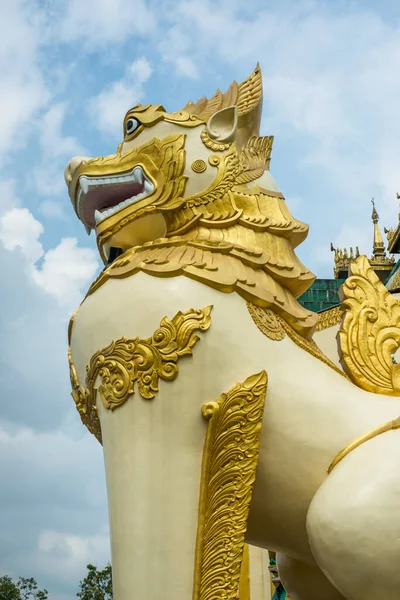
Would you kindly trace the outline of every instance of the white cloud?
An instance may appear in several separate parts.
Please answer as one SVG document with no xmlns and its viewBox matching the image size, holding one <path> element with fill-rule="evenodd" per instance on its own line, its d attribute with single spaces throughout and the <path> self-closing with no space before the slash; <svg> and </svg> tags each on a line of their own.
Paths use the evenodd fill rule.
<svg viewBox="0 0 400 600">
<path fill-rule="evenodd" d="M 65 220 L 67 216 L 65 209 L 65 204 L 61 202 L 48 199 L 43 201 L 39 206 L 39 210 L 45 217 L 54 219 Z"/>
<path fill-rule="evenodd" d="M 46 156 L 51 158 L 58 157 L 62 157 L 83 154 L 87 151 L 74 136 L 63 136 L 62 131 L 67 110 L 67 103 L 56 103 L 43 115 L 39 125 L 39 136 L 40 144 Z"/>
<path fill-rule="evenodd" d="M 53 590 L 63 588 L 69 591 L 67 598 L 74 598 L 80 581 L 85 576 L 86 566 L 89 562 L 103 567 L 110 559 L 106 495 L 102 458 L 102 449 L 96 440 L 81 427 L 81 437 L 75 440 L 61 432 L 38 432 L 26 427 L 10 431 L 0 424 L 0 450 L 2 458 L 0 465 L 1 480 L 5 485 L 0 499 L 2 538 L 8 545 L 8 551 L 1 556 L 0 571 L 15 576 L 35 576 L 40 586 L 44 580 L 52 598 L 57 597 Z M 15 518 L 21 514 L 24 525 L 21 530 L 15 531 Z M 72 399 L 66 395 L 64 399 L 75 412 Z"/>
<path fill-rule="evenodd" d="M 199 77 L 199 73 L 194 56 L 197 53 L 193 51 L 196 46 L 196 44 L 187 30 L 183 25 L 179 18 L 181 14 L 180 10 L 176 11 L 171 10 L 171 14 L 178 20 L 168 27 L 164 27 L 164 31 L 157 43 L 159 53 L 163 61 L 172 64 L 176 75 L 177 74 L 190 79 L 195 79 Z"/>
<path fill-rule="evenodd" d="M 177 57 L 175 63 L 178 74 L 191 78 L 197 79 L 199 77 L 199 73 L 197 68 L 193 62 L 189 57 Z"/>
<path fill-rule="evenodd" d="M 14 208 L 3 215 L 0 219 L 0 238 L 6 250 L 12 251 L 18 248 L 23 252 L 29 264 L 33 264 L 42 257 L 44 253 L 42 244 L 37 240 L 43 232 L 43 226 L 35 219 L 30 211 L 26 208 Z"/>
<path fill-rule="evenodd" d="M 94 250 L 90 248 L 82 248 L 78 247 L 76 238 L 64 238 L 56 248 L 47 251 L 44 256 L 42 264 L 40 268 L 35 268 L 32 272 L 32 277 L 37 285 L 56 298 L 60 306 L 73 310 L 78 305 L 82 294 L 80 290 L 92 280 L 98 268 L 98 261 Z"/>
<path fill-rule="evenodd" d="M 126 70 L 123 79 L 114 82 L 108 86 L 99 94 L 90 100 L 88 111 L 94 125 L 102 133 L 109 134 L 117 138 L 121 137 L 122 120 L 127 110 L 140 101 L 144 95 L 144 85 L 148 80 L 152 73 L 152 68 L 149 62 L 145 57 L 141 57 L 133 62 Z"/>
<path fill-rule="evenodd" d="M 51 530 L 44 530 L 39 534 L 38 543 L 39 561 L 46 565 L 46 570 L 59 579 L 59 580 L 69 582 L 74 581 L 78 582 L 81 577 L 83 569 L 88 563 L 97 564 L 102 567 L 110 560 L 110 544 L 108 530 L 103 534 L 98 534 L 90 536 L 79 535 Z"/>
<path fill-rule="evenodd" d="M 2 4 L 2 17 L 0 21 L 0 70 L 1 74 L 0 89 L 0 160 L 9 159 L 9 154 L 26 145 L 32 131 L 32 123 L 37 111 L 45 105 L 50 97 L 42 74 L 38 66 L 39 58 L 39 49 L 42 31 L 35 2 L 29 3 L 23 0 L 5 0 Z"/>
<path fill-rule="evenodd" d="M 64 238 L 56 247 L 45 252 L 39 238 L 44 230 L 42 225 L 27 208 L 14 208 L 0 217 L 0 238 L 5 249 L 11 251 L 19 248 L 27 259 L 27 271 L 32 279 L 38 286 L 57 299 L 60 306 L 71 311 L 78 305 L 82 294 L 82 289 L 90 282 L 98 268 L 98 261 L 94 250 L 90 248 L 82 248 L 78 247 L 76 238 Z M 41 267 L 36 266 L 37 261 L 43 257 Z"/>
<path fill-rule="evenodd" d="M 131 63 L 131 64 L 127 69 L 127 79 L 131 79 L 134 84 L 141 85 L 147 82 L 150 77 L 152 73 L 152 68 L 148 60 L 144 57 L 140 57 Z"/>
<path fill-rule="evenodd" d="M 133 3 L 129 0 L 84 0 L 70 0 L 67 6 L 67 10 L 60 28 L 61 35 L 65 41 L 71 41 L 81 38 L 86 47 L 103 49 L 105 44 L 112 42 L 117 44 L 122 43 L 129 37 L 135 36 L 147 38 L 154 27 L 155 20 L 154 14 L 147 6 L 145 1 L 137 0 Z"/>
<path fill-rule="evenodd" d="M 32 182 L 36 189 L 40 195 L 54 197 L 65 193 L 65 186 L 63 173 L 66 162 L 75 155 L 87 155 L 87 151 L 74 136 L 63 136 L 64 121 L 67 113 L 67 103 L 58 103 L 51 106 L 47 112 L 38 120 L 36 128 L 39 141 L 42 152 L 40 160 L 34 167 L 32 171 Z M 45 212 L 46 216 L 60 218 L 60 211 L 55 210 L 54 201 L 52 206 L 48 203 L 42 205 L 42 212 Z"/>
<path fill-rule="evenodd" d="M 6 211 L 11 209 L 17 207 L 19 203 L 18 199 L 16 195 L 16 181 L 12 179 L 0 179 L 0 216 Z"/>
</svg>

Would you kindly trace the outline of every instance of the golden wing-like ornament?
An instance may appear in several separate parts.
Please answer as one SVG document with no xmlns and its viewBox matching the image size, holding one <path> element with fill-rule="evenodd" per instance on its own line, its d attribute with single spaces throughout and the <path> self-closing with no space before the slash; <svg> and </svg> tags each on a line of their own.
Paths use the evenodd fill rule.
<svg viewBox="0 0 400 600">
<path fill-rule="evenodd" d="M 221 109 L 236 105 L 238 110 L 239 117 L 244 116 L 260 104 L 262 96 L 262 78 L 260 65 L 258 63 L 252 74 L 238 85 L 234 80 L 228 89 L 223 95 L 219 88 L 210 99 L 204 97 L 194 104 L 191 100 L 185 105 L 182 111 L 198 117 L 205 122 L 209 120 L 211 116 Z"/>
<path fill-rule="evenodd" d="M 343 285 L 341 290 L 343 315 L 342 327 L 339 332 L 340 348 L 340 357 L 343 368 L 358 386 L 370 392 L 400 396 L 400 365 L 394 363 L 392 358 L 394 353 L 400 346 L 400 304 L 387 290 L 373 270 L 364 254 L 351 264 L 351 275 Z"/>
<path fill-rule="evenodd" d="M 253 136 L 248 141 L 246 145 L 242 150 L 240 154 L 240 173 L 236 179 L 236 184 L 248 183 L 262 176 L 265 170 L 269 168 L 274 137 L 273 136 L 261 137 Z"/>
<path fill-rule="evenodd" d="M 237 108 L 239 117 L 246 114 L 258 106 L 262 99 L 262 78 L 260 66 L 258 62 L 256 67 L 252 74 L 238 86 Z"/>
</svg>

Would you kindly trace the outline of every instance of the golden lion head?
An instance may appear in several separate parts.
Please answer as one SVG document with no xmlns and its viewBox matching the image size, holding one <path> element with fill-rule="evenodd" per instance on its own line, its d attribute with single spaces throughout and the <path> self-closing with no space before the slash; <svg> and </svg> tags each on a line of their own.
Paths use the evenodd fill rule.
<svg viewBox="0 0 400 600">
<path fill-rule="evenodd" d="M 301 329 L 311 329 L 315 320 L 295 300 L 313 281 L 314 277 L 295 256 L 294 249 L 307 236 L 308 226 L 292 217 L 276 184 L 269 172 L 273 136 L 259 137 L 262 103 L 262 84 L 261 71 L 259 65 L 241 85 L 234 82 L 223 95 L 218 89 L 211 99 L 202 98 L 196 104 L 189 102 L 181 111 L 169 113 L 160 105 L 138 105 L 129 110 L 123 122 L 124 139 L 114 155 L 95 158 L 75 157 L 66 167 L 65 176 L 74 209 L 88 231 L 95 229 L 99 251 L 105 263 L 109 260 L 111 249 L 116 248 L 120 252 L 135 248 L 136 260 L 141 261 L 139 249 L 151 246 L 154 251 L 186 244 L 193 245 L 201 252 L 207 243 L 209 250 L 224 254 L 253 272 L 256 279 L 246 287 L 239 266 L 234 286 L 225 282 L 221 288 L 225 291 L 236 289 L 248 299 L 259 298 L 262 306 L 274 306 L 283 314 L 291 314 Z M 195 278 L 202 279 L 188 263 L 187 270 Z M 158 256 L 155 261 L 147 256 L 145 264 L 161 264 Z"/>
<path fill-rule="evenodd" d="M 66 166 L 65 175 L 71 200 L 78 216 L 88 231 L 95 229 L 102 258 L 106 260 L 110 245 L 125 249 L 162 236 L 171 234 L 169 217 L 178 209 L 198 204 L 201 196 L 213 194 L 213 201 L 223 197 L 235 184 L 248 182 L 261 176 L 269 164 L 273 137 L 257 138 L 261 113 L 262 86 L 260 69 L 258 65 L 252 75 L 240 85 L 233 83 L 224 95 L 219 91 L 209 100 L 203 98 L 195 104 L 189 102 L 181 111 L 169 113 L 160 105 L 135 106 L 126 114 L 123 125 L 124 139 L 114 155 L 94 158 L 76 157 Z M 152 219 L 145 218 L 154 215 Z"/>
</svg>

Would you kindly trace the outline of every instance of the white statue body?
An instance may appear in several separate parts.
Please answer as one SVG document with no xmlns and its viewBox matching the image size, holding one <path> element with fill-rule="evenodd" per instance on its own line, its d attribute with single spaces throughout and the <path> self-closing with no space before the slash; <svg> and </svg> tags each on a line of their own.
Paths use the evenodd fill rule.
<svg viewBox="0 0 400 600">
<path fill-rule="evenodd" d="M 154 275 L 145 260 L 135 272 L 104 278 L 88 295 L 74 317 L 69 344 L 78 382 L 84 385 L 87 368 L 96 352 L 118 339 L 151 338 L 164 317 L 173 318 L 177 313 L 211 306 L 211 325 L 201 333 L 191 355 L 179 360 L 179 374 L 173 381 L 160 380 L 153 399 L 144 399 L 137 389 L 113 411 L 106 407 L 98 393 L 96 402 L 104 450 L 110 520 L 114 599 L 125 600 L 135 597 L 151 600 L 187 600 L 193 592 L 199 520 L 199 496 L 206 425 L 201 408 L 250 376 L 265 371 L 268 379 L 260 436 L 258 461 L 247 521 L 246 542 L 278 553 L 280 577 L 293 600 L 355 600 L 398 599 L 400 592 L 400 559 L 399 478 L 397 468 L 400 451 L 400 434 L 392 429 L 361 443 L 341 459 L 328 475 L 328 469 L 338 453 L 352 441 L 398 417 L 400 404 L 397 397 L 364 391 L 312 348 L 310 317 L 302 314 L 304 345 L 283 332 L 279 339 L 272 339 L 258 328 L 245 301 L 254 299 L 240 293 L 196 280 L 192 273 Z M 184 196 L 194 196 L 211 183 L 187 170 L 196 159 L 205 162 L 217 151 L 205 147 L 198 130 L 163 121 L 139 133 L 140 141 L 126 142 L 120 150 L 122 155 L 136 145 L 183 131 L 186 136 L 186 173 L 189 179 Z M 101 252 L 106 259 L 111 246 L 128 250 L 168 235 L 162 211 L 154 211 L 129 224 L 129 237 L 119 231 L 102 243 L 101 219 L 96 228 Z M 279 196 L 279 191 L 268 170 L 255 180 L 259 187 Z M 75 159 L 67 168 L 67 180 L 71 188 L 83 159 Z M 235 124 L 222 122 L 219 143 L 228 144 Z M 324 331 L 325 344 L 334 360 L 334 350 Z M 282 310 L 270 305 L 280 316 L 277 324 L 286 319 Z M 224 597 L 209 589 L 202 597 Z M 292 325 L 300 332 L 300 325 L 290 316 Z M 92 385 L 100 390 L 100 375 Z M 93 226 L 86 216 L 85 226 Z"/>
</svg>

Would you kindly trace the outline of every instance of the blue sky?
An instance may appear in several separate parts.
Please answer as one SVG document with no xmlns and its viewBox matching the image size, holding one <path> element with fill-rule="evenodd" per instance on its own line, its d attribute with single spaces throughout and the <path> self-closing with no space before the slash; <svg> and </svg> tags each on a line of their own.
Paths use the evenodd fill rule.
<svg viewBox="0 0 400 600">
<path fill-rule="evenodd" d="M 0 283 L 2 303 L 0 318 L 0 482 L 0 574 L 35 576 L 55 600 L 72 600 L 89 561 L 102 565 L 109 559 L 108 522 L 101 448 L 81 425 L 69 394 L 66 339 L 67 320 L 100 267 L 93 236 L 89 238 L 72 211 L 63 180 L 63 167 L 74 154 L 102 155 L 114 152 L 121 138 L 123 114 L 135 103 L 161 103 L 171 112 L 219 87 L 224 91 L 233 79 L 243 80 L 260 60 L 264 79 L 263 135 L 275 135 L 271 170 L 294 216 L 310 224 L 310 236 L 297 251 L 303 262 L 320 277 L 331 277 L 333 263 L 328 244 L 359 245 L 361 252 L 372 253 L 371 196 L 375 197 L 382 227 L 396 225 L 398 209 L 400 138 L 400 4 L 396 1 L 246 0 L 147 0 L 2 0 L 0 4 Z"/>
</svg>

